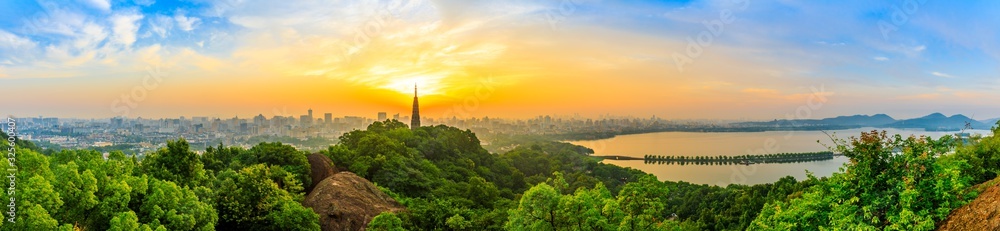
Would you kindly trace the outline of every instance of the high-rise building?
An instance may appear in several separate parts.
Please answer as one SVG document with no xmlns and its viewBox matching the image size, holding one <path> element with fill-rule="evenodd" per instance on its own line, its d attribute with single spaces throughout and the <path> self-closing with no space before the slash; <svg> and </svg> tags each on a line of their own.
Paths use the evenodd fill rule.
<svg viewBox="0 0 1000 231">
<path fill-rule="evenodd" d="M 313 116 L 313 111 L 310 107 L 310 109 L 308 109 L 308 114 L 306 115 L 301 115 L 300 118 L 300 125 L 305 127 L 310 126 L 311 126 L 314 121 Z"/>
<path fill-rule="evenodd" d="M 266 116 L 265 118 L 262 114 L 258 114 L 260 115 L 256 116 L 253 118 L 254 124 L 261 125 L 267 122 Z"/>
<path fill-rule="evenodd" d="M 385 112 L 378 112 L 378 121 L 385 121 L 387 118 L 387 113 Z"/>
<path fill-rule="evenodd" d="M 299 120 L 300 124 L 300 126 L 307 127 L 305 126 L 310 126 L 312 121 L 308 115 L 301 115 Z"/>
<path fill-rule="evenodd" d="M 332 119 L 332 113 L 325 113 L 324 116 L 324 122 L 328 124 L 332 123 L 333 122 Z"/>
<path fill-rule="evenodd" d="M 414 93 L 413 104 L 411 120 L 411 129 L 417 129 L 420 125 L 419 108 L 418 103 L 417 90 L 417 86 L 415 83 L 414 88 Z"/>
</svg>

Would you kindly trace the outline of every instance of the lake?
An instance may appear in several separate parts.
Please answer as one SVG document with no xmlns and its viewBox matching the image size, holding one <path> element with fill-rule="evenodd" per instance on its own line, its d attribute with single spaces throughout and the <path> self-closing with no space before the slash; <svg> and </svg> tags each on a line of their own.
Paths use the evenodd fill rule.
<svg viewBox="0 0 1000 231">
<path fill-rule="evenodd" d="M 767 132 L 664 132 L 626 135 L 622 135 L 607 139 L 586 141 L 567 141 L 593 149 L 596 155 L 615 155 L 636 157 L 641 158 L 645 155 L 703 156 L 788 153 L 824 151 L 828 150 L 823 144 L 829 145 L 833 143 L 827 135 L 820 131 L 771 131 Z M 848 161 L 848 157 L 838 156 L 831 160 L 810 162 L 739 165 L 675 165 L 647 164 L 640 160 L 604 160 L 605 163 L 638 169 L 655 175 L 662 181 L 684 181 L 699 184 L 706 184 L 724 186 L 730 184 L 751 184 L 772 183 L 785 176 L 792 176 L 799 180 L 806 179 L 806 171 L 812 172 L 816 177 L 830 176 Z M 955 134 L 955 132 L 930 132 L 919 129 L 877 129 L 893 134 L 937 137 Z M 852 136 L 859 137 L 862 131 L 870 131 L 876 128 L 855 129 L 826 131 L 832 135 L 845 140 Z M 989 130 L 972 130 L 967 133 L 989 135 Z"/>
</svg>

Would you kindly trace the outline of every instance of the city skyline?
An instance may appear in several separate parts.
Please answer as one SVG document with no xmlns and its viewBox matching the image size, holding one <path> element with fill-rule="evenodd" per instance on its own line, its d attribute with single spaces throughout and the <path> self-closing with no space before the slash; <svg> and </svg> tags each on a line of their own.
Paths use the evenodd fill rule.
<svg viewBox="0 0 1000 231">
<path fill-rule="evenodd" d="M 794 115 L 809 118 L 885 113 L 897 118 L 914 118 L 935 112 L 969 115 L 981 120 L 1000 115 L 1000 92 L 1000 44 L 994 39 L 1000 31 L 987 23 L 1000 19 L 996 2 L 962 2 L 808 3 L 740 1 L 645 1 L 623 2 L 591 1 L 377 1 L 330 3 L 318 2 L 196 1 L 85 1 L 63 2 L 45 0 L 0 2 L 0 80 L 13 100 L 3 102 L 3 114 L 26 117 L 45 116 L 84 118 L 130 117 L 175 118 L 182 116 L 295 115 L 307 109 L 346 115 L 368 115 L 374 112 L 404 113 L 411 107 L 409 85 L 420 84 L 421 115 L 428 118 L 475 117 L 529 118 L 539 115 L 579 114 L 590 119 L 605 115 L 689 119 L 770 120 Z"/>
</svg>

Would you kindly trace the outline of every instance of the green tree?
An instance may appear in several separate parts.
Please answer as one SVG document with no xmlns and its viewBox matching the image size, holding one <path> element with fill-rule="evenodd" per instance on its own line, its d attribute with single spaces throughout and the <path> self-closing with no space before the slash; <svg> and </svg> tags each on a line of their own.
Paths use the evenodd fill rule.
<svg viewBox="0 0 1000 231">
<path fill-rule="evenodd" d="M 465 195 L 467 195 L 472 202 L 476 203 L 480 207 L 491 208 L 494 202 L 498 200 L 499 196 L 499 192 L 496 186 L 492 183 L 488 182 L 483 178 L 478 176 L 470 178 L 468 183 L 469 187 Z"/>
<path fill-rule="evenodd" d="M 620 217 L 621 212 L 615 204 L 615 200 L 608 189 L 601 183 L 597 183 L 593 189 L 578 188 L 574 195 L 564 197 L 560 202 L 560 208 L 564 214 L 572 214 L 567 222 L 571 225 L 573 230 L 616 230 L 618 226 L 618 222 L 611 220 L 616 217 Z"/>
<path fill-rule="evenodd" d="M 282 200 L 275 210 L 268 214 L 268 219 L 271 224 L 274 224 L 270 226 L 275 230 L 320 230 L 319 219 L 319 215 L 314 212 L 309 208 L 307 208 L 296 202 L 291 200 Z"/>
<path fill-rule="evenodd" d="M 16 202 L 19 209 L 14 224 L 5 220 L 2 228 L 6 230 L 56 230 L 59 226 L 59 222 L 51 215 L 60 209 L 64 203 L 59 197 L 59 195 L 44 177 L 37 175 L 28 179 L 23 183 L 17 187 Z"/>
<path fill-rule="evenodd" d="M 273 166 L 279 166 L 288 172 L 294 174 L 298 181 L 303 185 L 307 185 L 311 184 L 311 179 L 309 175 L 310 167 L 307 158 L 308 152 L 300 151 L 291 146 L 279 142 L 275 143 L 259 143 L 244 153 L 251 155 L 255 161 L 249 162 L 245 162 L 246 165 L 261 163 Z"/>
<path fill-rule="evenodd" d="M 144 231 L 154 231 L 167 230 L 163 225 L 157 225 L 155 229 L 151 228 L 148 224 L 144 224 L 140 223 L 138 218 L 136 214 L 132 211 L 128 211 L 120 213 L 116 216 L 111 219 L 109 231 L 131 231 L 135 230 Z"/>
<path fill-rule="evenodd" d="M 642 177 L 636 182 L 627 183 L 617 197 L 617 203 L 624 216 L 619 224 L 622 229 L 629 230 L 651 230 L 662 222 L 663 212 L 665 208 L 664 200 L 659 196 L 668 194 L 666 190 L 656 177 L 650 174 Z"/>
<path fill-rule="evenodd" d="M 971 167 L 964 159 L 951 157 L 945 153 L 939 153 L 948 149 L 939 148 L 946 139 L 937 141 L 927 138 L 887 136 L 885 132 L 863 132 L 860 138 L 852 138 L 849 143 L 837 147 L 852 159 L 842 173 L 837 173 L 806 191 L 801 198 L 792 199 L 787 203 L 779 201 L 766 205 L 760 216 L 750 225 L 749 230 L 801 230 L 824 229 L 847 230 L 931 230 L 935 228 L 935 223 L 945 218 L 951 210 L 960 206 L 971 197 L 967 190 L 973 178 L 962 173 Z"/>
<path fill-rule="evenodd" d="M 406 230 L 402 227 L 402 222 L 400 218 L 393 213 L 389 212 L 383 212 L 372 219 L 368 225 L 367 230 L 378 231 L 402 231 Z"/>
<path fill-rule="evenodd" d="M 521 198 L 517 208 L 511 210 L 509 220 L 505 228 L 509 230 L 562 230 L 567 224 L 566 214 L 563 214 L 558 208 L 561 196 L 553 187 L 545 183 L 540 183 L 526 191 Z"/>
<path fill-rule="evenodd" d="M 150 154 L 143 160 L 141 165 L 145 173 L 155 178 L 174 182 L 182 186 L 193 187 L 205 184 L 207 179 L 203 165 L 197 154 L 189 150 L 189 144 L 183 138 L 176 141 L 167 141 L 167 147 Z"/>
<path fill-rule="evenodd" d="M 318 227 L 318 216 L 310 209 L 302 208 L 287 191 L 281 189 L 274 181 L 269 178 L 271 170 L 267 165 L 259 164 L 245 167 L 239 171 L 227 170 L 220 173 L 217 178 L 216 206 L 219 216 L 218 228 L 237 230 L 281 230 L 276 227 L 312 227 L 309 221 L 315 222 Z M 279 222 L 275 219 L 283 219 Z M 275 222 L 277 226 L 272 226 Z"/>
<path fill-rule="evenodd" d="M 450 217 L 446 220 L 446 226 L 453 230 L 468 230 L 472 227 L 472 223 L 469 221 L 464 217 L 459 214 L 455 214 L 454 216 Z"/>
<path fill-rule="evenodd" d="M 240 156 L 246 155 L 244 149 L 240 147 L 224 147 L 221 143 L 216 147 L 208 147 L 203 155 L 200 156 L 205 169 L 217 172 L 220 172 L 226 169 L 240 169 L 247 164 L 239 161 Z"/>
<path fill-rule="evenodd" d="M 84 221 L 93 208 L 98 204 L 98 199 L 95 194 L 97 191 L 97 180 L 92 171 L 88 169 L 83 171 L 83 175 L 79 173 L 79 167 L 71 160 L 68 164 L 56 166 L 55 171 L 56 182 L 54 180 L 54 187 L 62 199 L 72 203 L 66 203 L 62 209 L 58 211 L 57 216 L 62 223 L 72 223 Z"/>
<path fill-rule="evenodd" d="M 200 200 L 191 189 L 181 187 L 172 182 L 155 179 L 150 181 L 148 194 L 145 195 L 144 200 L 140 208 L 143 222 L 154 224 L 163 224 L 167 229 L 174 230 L 213 230 L 218 219 L 215 209 L 210 205 Z"/>
</svg>

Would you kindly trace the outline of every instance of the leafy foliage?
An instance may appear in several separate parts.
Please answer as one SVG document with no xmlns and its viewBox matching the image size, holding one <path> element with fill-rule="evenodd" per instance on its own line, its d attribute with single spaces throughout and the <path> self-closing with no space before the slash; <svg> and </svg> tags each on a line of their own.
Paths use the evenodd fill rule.
<svg viewBox="0 0 1000 231">
<path fill-rule="evenodd" d="M 679 227 L 693 229 L 741 230 L 748 226 L 762 206 L 769 200 L 784 199 L 787 195 L 803 189 L 810 182 L 797 182 L 791 177 L 777 183 L 752 186 L 731 186 L 726 188 L 677 182 L 660 182 L 638 170 L 600 163 L 600 159 L 588 156 L 592 151 L 575 145 L 542 139 L 523 138 L 517 146 L 502 154 L 491 154 L 481 147 L 474 133 L 445 126 L 423 127 L 413 130 L 397 121 L 374 122 L 367 130 L 348 132 L 340 138 L 340 143 L 324 151 L 337 166 L 356 173 L 387 189 L 409 209 L 398 215 L 405 228 L 412 230 L 486 230 L 550 228 L 548 229 L 611 230 L 624 226 L 635 230 Z M 547 221 L 532 218 L 524 214 L 539 214 L 554 211 L 554 216 Z M 545 206 L 531 206 L 553 198 L 558 210 L 547 210 Z M 551 187 L 555 194 L 549 193 L 543 184 Z M 540 195 L 548 195 L 547 199 L 539 199 Z M 581 217 L 586 212 L 592 216 Z"/>
<path fill-rule="evenodd" d="M 933 230 L 936 222 L 944 219 L 952 209 L 956 208 L 972 197 L 966 189 L 974 182 L 971 177 L 962 173 L 971 167 L 965 160 L 941 152 L 949 143 L 949 138 L 934 140 L 926 138 L 887 136 L 885 132 L 863 132 L 860 138 L 852 138 L 849 144 L 840 145 L 837 149 L 852 159 L 842 171 L 810 188 L 800 197 L 787 202 L 779 201 L 766 205 L 758 218 L 752 223 L 751 230 L 812 230 L 817 229 L 862 230 Z"/>
<path fill-rule="evenodd" d="M 163 149 L 146 156 L 142 164 L 143 172 L 154 178 L 171 181 L 183 186 L 192 187 L 205 184 L 207 180 L 204 169 L 204 165 L 199 158 L 193 151 L 189 150 L 189 145 L 184 139 L 176 141 L 167 141 L 167 148 Z"/>
<path fill-rule="evenodd" d="M 92 150 L 64 150 L 45 156 L 32 149 L 17 149 L 18 181 L 16 198 L 18 211 L 15 223 L 0 224 L 0 230 L 269 230 L 319 230 L 318 215 L 300 204 L 303 193 L 301 179 L 308 167 L 304 153 L 280 144 L 264 143 L 254 149 L 224 148 L 232 158 L 216 158 L 208 172 L 204 167 L 203 158 L 188 149 L 187 142 L 182 139 L 168 142 L 167 147 L 150 154 L 142 161 L 119 152 L 103 154 Z M 259 223 L 241 223 L 220 218 L 231 216 L 232 207 L 247 208 L 249 212 L 238 211 L 247 214 L 261 213 L 249 219 L 260 219 Z M 237 159 L 260 156 L 246 168 Z M 242 199 L 239 206 L 231 206 L 234 199 Z M 224 190 L 218 190 L 216 186 L 229 186 Z M 215 170 L 224 170 L 217 178 Z M 6 190 L 0 190 L 0 194 L 6 198 Z M 257 191 L 246 193 L 236 189 Z M 266 197 L 252 197 L 257 193 Z"/>
<path fill-rule="evenodd" d="M 801 182 L 787 176 L 772 184 L 715 186 L 690 184 L 686 182 L 663 182 L 638 170 L 600 163 L 587 148 L 540 138 L 522 138 L 503 153 L 491 153 L 482 148 L 474 132 L 445 126 L 422 127 L 412 130 L 396 120 L 373 123 L 367 130 L 344 133 L 339 143 L 323 151 L 337 166 L 367 178 L 407 207 L 405 212 L 380 214 L 367 225 L 369 230 L 804 230 L 834 229 L 839 230 L 930 230 L 952 210 L 975 196 L 968 186 L 996 177 L 1000 170 L 1000 137 L 977 137 L 966 139 L 944 137 L 940 139 L 891 137 L 879 132 L 864 133 L 835 149 L 852 159 L 841 171 L 828 178 L 811 177 Z M 167 147 L 149 154 L 142 161 L 120 152 L 102 153 L 92 150 L 40 151 L 29 142 L 19 142 L 18 159 L 17 223 L 0 223 L 0 230 L 319 230 L 318 215 L 300 204 L 305 194 L 303 186 L 311 183 L 306 153 L 281 143 L 262 143 L 248 149 L 219 146 L 206 148 L 204 155 L 197 155 L 183 139 L 166 143 Z"/>
</svg>

